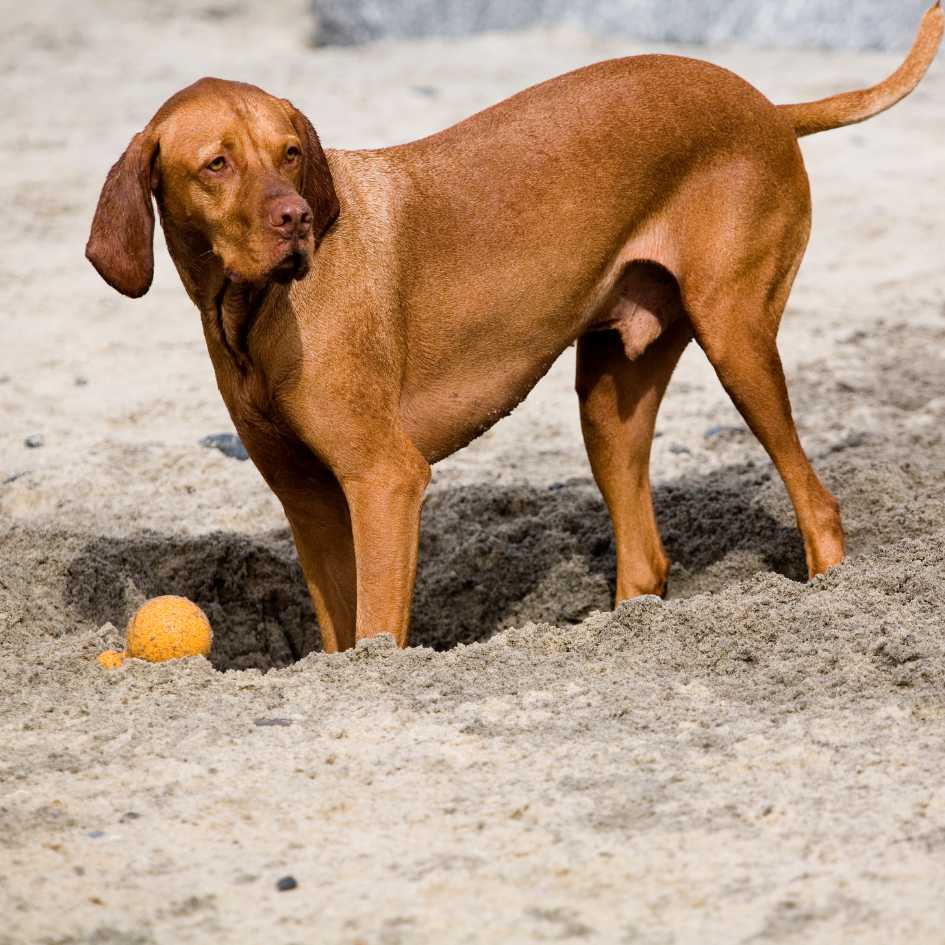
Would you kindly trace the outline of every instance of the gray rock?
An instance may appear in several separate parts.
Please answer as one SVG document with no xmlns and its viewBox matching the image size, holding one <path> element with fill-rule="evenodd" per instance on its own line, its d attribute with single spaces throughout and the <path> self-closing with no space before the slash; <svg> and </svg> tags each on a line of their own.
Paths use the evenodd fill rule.
<svg viewBox="0 0 945 945">
<path fill-rule="evenodd" d="M 772 46 L 865 49 L 905 49 L 911 42 L 922 13 L 929 5 L 928 0 L 848 0 L 842 4 L 834 0 L 571 0 L 349 0 L 311 0 L 316 23 L 315 40 L 320 45 L 349 45 L 390 37 L 460 36 L 491 30 L 514 30 L 536 25 L 568 25 L 603 34 L 624 36 L 638 41 L 700 43 L 740 42 L 763 46 Z"/>
<path fill-rule="evenodd" d="M 235 434 L 229 433 L 219 433 L 206 436 L 200 439 L 199 444 L 204 447 L 215 448 L 225 455 L 240 461 L 248 460 L 249 456 L 239 437 Z"/>
<path fill-rule="evenodd" d="M 715 425 L 705 430 L 704 435 L 706 439 L 724 438 L 730 436 L 739 436 L 748 432 L 746 428 L 732 425 Z"/>
<path fill-rule="evenodd" d="M 39 448 L 45 445 L 45 440 L 43 434 L 30 434 L 24 440 L 24 445 L 28 448 Z"/>
</svg>

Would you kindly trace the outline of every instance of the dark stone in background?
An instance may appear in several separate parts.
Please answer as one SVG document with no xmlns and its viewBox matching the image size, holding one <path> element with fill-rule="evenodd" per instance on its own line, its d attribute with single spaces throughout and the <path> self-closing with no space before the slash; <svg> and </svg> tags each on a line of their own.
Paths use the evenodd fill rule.
<svg viewBox="0 0 945 945">
<path fill-rule="evenodd" d="M 215 448 L 228 457 L 241 461 L 249 460 L 248 454 L 240 439 L 236 434 L 228 433 L 219 433 L 205 436 L 198 443 L 205 448 Z"/>
<path fill-rule="evenodd" d="M 905 49 L 910 45 L 923 11 L 931 5 L 931 0 L 311 0 L 316 23 L 315 41 L 321 45 L 348 45 L 391 37 L 459 36 L 491 30 L 513 30 L 541 24 L 575 26 L 593 33 L 623 36 L 633 40 L 656 42 L 664 41 L 705 44 L 740 42 L 752 45 L 860 49 Z"/>
</svg>

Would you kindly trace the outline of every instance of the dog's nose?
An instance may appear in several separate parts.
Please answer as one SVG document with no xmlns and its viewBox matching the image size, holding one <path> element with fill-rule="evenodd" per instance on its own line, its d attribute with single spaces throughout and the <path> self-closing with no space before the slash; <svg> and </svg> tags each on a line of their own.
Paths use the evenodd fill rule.
<svg viewBox="0 0 945 945">
<path fill-rule="evenodd" d="M 287 237 L 297 236 L 302 237 L 306 236 L 311 226 L 311 213 L 307 204 L 299 196 L 287 196 L 275 199 L 270 205 L 269 212 L 269 220 L 272 226 Z"/>
</svg>

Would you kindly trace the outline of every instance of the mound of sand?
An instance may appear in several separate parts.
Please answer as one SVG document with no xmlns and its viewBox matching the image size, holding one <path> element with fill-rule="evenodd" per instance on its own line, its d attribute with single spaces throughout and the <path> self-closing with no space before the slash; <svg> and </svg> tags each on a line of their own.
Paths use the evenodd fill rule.
<svg viewBox="0 0 945 945">
<path fill-rule="evenodd" d="M 295 556 L 284 528 L 253 537 L 224 530 L 187 538 L 176 531 L 102 535 L 10 521 L 0 545 L 6 595 L 0 691 L 10 748 L 0 769 L 7 792 L 0 819 L 11 870 L 2 882 L 17 918 L 3 941 L 124 942 L 194 941 L 240 928 L 238 941 L 295 941 L 293 930 L 318 928 L 322 941 L 447 941 L 458 924 L 471 942 L 504 940 L 512 921 L 519 941 L 590 936 L 605 941 L 788 940 L 933 941 L 943 899 L 934 866 L 945 838 L 941 721 L 945 708 L 945 398 L 938 394 L 945 330 L 896 327 L 850 342 L 851 356 L 802 368 L 798 385 L 842 422 L 866 407 L 874 422 L 849 426 L 817 462 L 845 508 L 853 558 L 814 583 L 801 583 L 802 552 L 782 490 L 742 429 L 709 427 L 704 450 L 725 450 L 728 462 L 710 473 L 664 481 L 656 501 L 674 566 L 672 599 L 629 602 L 609 614 L 614 555 L 601 502 L 587 477 L 540 486 L 479 483 L 435 489 L 425 509 L 414 635 L 421 648 L 399 653 L 383 640 L 339 657 L 320 656 Z M 94 661 L 99 650 L 121 644 L 119 627 L 141 599 L 171 588 L 200 602 L 217 628 L 212 659 L 103 672 Z M 35 911 L 35 892 L 52 886 L 72 906 L 68 929 L 107 929 L 112 937 L 51 938 L 63 919 Z M 274 884 L 291 874 L 310 895 L 287 905 Z M 493 904 L 485 919 L 475 905 L 480 897 Z M 362 909 L 364 887 L 380 891 Z"/>
</svg>

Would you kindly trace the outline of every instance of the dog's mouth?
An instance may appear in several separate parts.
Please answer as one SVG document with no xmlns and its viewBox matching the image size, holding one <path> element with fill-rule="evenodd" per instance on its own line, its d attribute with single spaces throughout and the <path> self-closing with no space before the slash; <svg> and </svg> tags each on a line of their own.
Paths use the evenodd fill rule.
<svg viewBox="0 0 945 945">
<path fill-rule="evenodd" d="M 283 284 L 287 284 L 294 280 L 301 280 L 308 272 L 311 265 L 308 254 L 298 249 L 289 252 L 271 271 L 270 275 L 273 281 Z"/>
<path fill-rule="evenodd" d="M 227 280 L 236 285 L 261 287 L 270 281 L 285 285 L 290 283 L 294 280 L 300 280 L 306 276 L 311 266 L 310 254 L 297 245 L 285 253 L 275 265 L 259 274 L 255 275 L 229 267 L 224 268 L 224 274 Z"/>
</svg>

